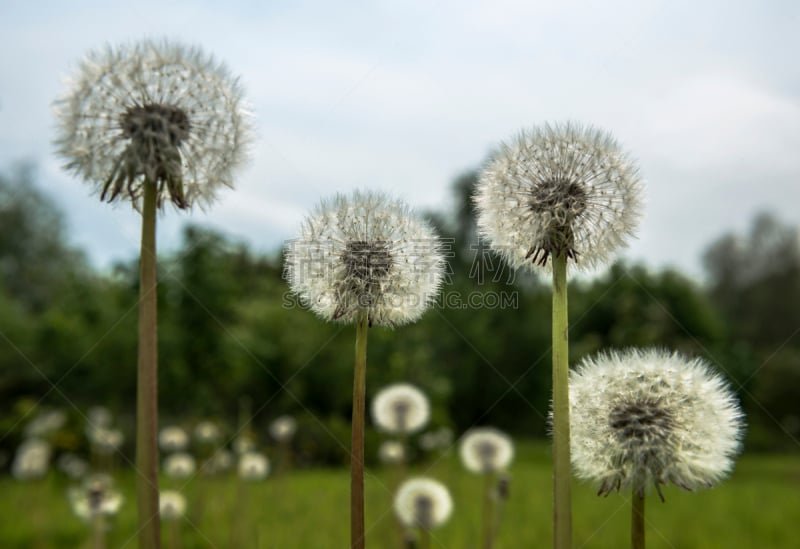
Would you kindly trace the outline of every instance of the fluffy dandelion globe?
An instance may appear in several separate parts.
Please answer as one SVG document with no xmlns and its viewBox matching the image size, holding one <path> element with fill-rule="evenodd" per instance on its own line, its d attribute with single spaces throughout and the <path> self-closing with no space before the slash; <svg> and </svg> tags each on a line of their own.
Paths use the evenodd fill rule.
<svg viewBox="0 0 800 549">
<path fill-rule="evenodd" d="M 170 426 L 162 429 L 159 433 L 158 441 L 162 450 L 166 452 L 177 452 L 185 450 L 188 446 L 189 442 L 189 436 L 183 429 L 174 426 Z"/>
<path fill-rule="evenodd" d="M 190 454 L 183 452 L 179 452 L 170 455 L 165 458 L 163 466 L 164 472 L 168 477 L 179 479 L 184 479 L 194 475 L 196 468 L 196 461 Z"/>
<path fill-rule="evenodd" d="M 71 490 L 68 495 L 72 509 L 75 515 L 85 521 L 89 521 L 96 516 L 113 516 L 117 514 L 124 501 L 122 496 L 113 486 L 113 481 L 109 475 L 91 475 L 82 483 L 81 487 Z"/>
<path fill-rule="evenodd" d="M 482 172 L 474 199 L 478 214 L 477 224 L 481 233 L 513 268 L 548 264 L 552 257 L 564 254 L 582 267 L 590 269 L 607 263 L 618 249 L 626 244 L 636 229 L 642 208 L 642 185 L 636 165 L 623 151 L 611 135 L 597 129 L 568 123 L 537 127 L 520 133 L 508 143 L 502 145 Z"/>
<path fill-rule="evenodd" d="M 379 447 L 379 458 L 381 462 L 389 465 L 401 463 L 405 461 L 405 448 L 403 444 L 397 441 L 384 441 Z"/>
<path fill-rule="evenodd" d="M 395 327 L 418 320 L 434 299 L 443 280 L 444 262 L 438 238 L 429 224 L 413 215 L 403 202 L 375 192 L 356 192 L 349 196 L 341 195 L 322 203 L 304 221 L 299 238 L 289 243 L 286 255 L 286 277 L 291 288 L 308 307 L 324 319 L 352 323 L 364 314 L 372 325 Z"/>
<path fill-rule="evenodd" d="M 505 470 L 513 460 L 514 454 L 514 447 L 510 437 L 497 429 L 488 428 L 474 428 L 467 432 L 462 438 L 459 450 L 460 456 L 463 464 L 468 471 L 479 474 L 490 474 Z"/>
<path fill-rule="evenodd" d="M 84 459 L 73 453 L 65 453 L 60 455 L 56 462 L 58 469 L 70 478 L 75 480 L 81 478 L 86 475 L 89 470 L 89 464 Z"/>
<path fill-rule="evenodd" d="M 193 434 L 195 439 L 202 444 L 213 444 L 219 441 L 222 435 L 222 433 L 218 425 L 211 421 L 201 421 L 195 426 Z"/>
<path fill-rule="evenodd" d="M 218 474 L 223 473 L 231 469 L 234 463 L 234 454 L 223 447 L 212 454 L 208 461 L 204 465 L 204 471 L 209 474 Z"/>
<path fill-rule="evenodd" d="M 87 428 L 87 436 L 97 451 L 104 455 L 109 455 L 118 451 L 123 445 L 125 438 L 123 432 L 118 429 L 99 428 L 89 424 Z"/>
<path fill-rule="evenodd" d="M 263 454 L 255 452 L 247 452 L 239 457 L 238 472 L 240 478 L 247 481 L 259 481 L 265 479 L 269 473 L 270 465 L 268 458 Z"/>
<path fill-rule="evenodd" d="M 253 451 L 255 448 L 255 441 L 250 435 L 246 434 L 242 434 L 235 438 L 233 442 L 233 449 L 236 454 L 241 455 Z"/>
<path fill-rule="evenodd" d="M 397 383 L 384 388 L 376 394 L 372 402 L 372 415 L 375 425 L 384 432 L 395 434 L 406 434 L 415 432 L 425 427 L 430 419 L 430 404 L 425 394 L 413 385 L 405 383 Z"/>
<path fill-rule="evenodd" d="M 108 408 L 98 405 L 90 408 L 87 413 L 87 421 L 89 425 L 98 428 L 110 428 L 112 421 L 112 415 Z"/>
<path fill-rule="evenodd" d="M 51 447 L 49 443 L 40 439 L 33 438 L 25 441 L 18 447 L 11 468 L 11 472 L 14 477 L 20 480 L 32 480 L 41 478 L 45 476 L 49 469 L 51 453 Z"/>
<path fill-rule="evenodd" d="M 45 437 L 60 429 L 66 424 L 67 418 L 66 414 L 63 410 L 58 409 L 42 412 L 27 424 L 24 432 L 25 436 L 30 438 Z"/>
<path fill-rule="evenodd" d="M 700 359 L 688 359 L 678 354 L 659 350 L 632 350 L 613 352 L 586 358 L 570 375 L 570 394 L 572 426 L 571 441 L 573 467 L 578 477 L 599 484 L 599 495 L 628 488 L 643 497 L 646 487 L 654 486 L 661 497 L 660 485 L 671 482 L 687 491 L 711 486 L 731 472 L 734 458 L 740 450 L 743 431 L 743 415 L 736 399 L 725 380 Z"/>
<path fill-rule="evenodd" d="M 429 478 L 420 477 L 407 480 L 399 487 L 394 499 L 394 512 L 402 524 L 408 527 L 416 527 L 425 530 L 431 530 L 444 524 L 449 518 L 452 512 L 453 504 L 451 496 L 446 486 L 440 482 Z"/>
<path fill-rule="evenodd" d="M 297 422 L 293 417 L 286 415 L 277 418 L 270 424 L 269 429 L 270 434 L 277 442 L 284 442 L 290 440 L 296 432 L 297 426 Z"/>
<path fill-rule="evenodd" d="M 250 125 L 240 86 L 224 66 L 200 50 L 167 41 L 146 40 L 133 44 L 92 52 L 86 56 L 70 84 L 69 92 L 55 104 L 58 127 L 57 145 L 59 155 L 68 161 L 65 167 L 93 185 L 103 201 L 113 202 L 119 199 L 129 199 L 139 209 L 145 180 L 157 186 L 157 204 L 162 205 L 167 199 L 180 209 L 190 208 L 195 202 L 210 203 L 220 187 L 232 187 L 234 170 L 243 163 L 251 137 Z"/>
<path fill-rule="evenodd" d="M 159 497 L 159 512 L 162 519 L 167 520 L 176 520 L 182 518 L 186 512 L 187 504 L 185 496 L 178 491 L 170 490 L 165 490 L 160 492 Z"/>
</svg>

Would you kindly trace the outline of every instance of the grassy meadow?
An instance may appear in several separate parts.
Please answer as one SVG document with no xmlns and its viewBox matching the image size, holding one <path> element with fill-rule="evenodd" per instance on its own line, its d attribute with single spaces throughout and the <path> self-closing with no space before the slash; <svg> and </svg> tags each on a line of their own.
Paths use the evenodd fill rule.
<svg viewBox="0 0 800 549">
<path fill-rule="evenodd" d="M 182 489 L 190 504 L 186 518 L 176 523 L 162 522 L 164 545 L 166 549 L 219 548 L 345 548 L 348 544 L 349 477 L 345 468 L 294 471 L 256 483 L 242 483 L 232 475 L 218 478 L 196 478 L 190 481 L 162 479 L 162 489 Z M 797 548 L 797 526 L 800 522 L 800 460 L 797 456 L 746 455 L 739 459 L 733 477 L 712 490 L 691 494 L 670 486 L 663 490 L 667 503 L 660 503 L 654 491 L 647 499 L 648 545 L 651 549 L 712 548 Z M 89 528 L 71 513 L 66 495 L 67 480 L 53 474 L 40 482 L 24 483 L 5 476 L 0 481 L 0 546 L 4 548 L 68 548 L 91 547 Z M 521 443 L 512 469 L 511 496 L 502 510 L 496 548 L 547 547 L 551 542 L 551 491 L 549 447 L 543 443 Z M 434 532 L 432 547 L 479 548 L 482 479 L 465 473 L 454 452 L 435 461 L 412 468 L 411 474 L 426 474 L 447 483 L 454 499 L 454 512 L 448 524 Z M 616 549 L 628 546 L 629 507 L 627 494 L 596 497 L 590 485 L 574 483 L 574 547 Z M 375 548 L 400 548 L 398 530 L 391 508 L 390 491 L 397 481 L 397 471 L 388 468 L 372 469 L 367 474 L 367 512 L 368 546 Z M 110 532 L 108 548 L 136 548 L 134 476 L 125 469 L 114 476 L 127 499 Z"/>
</svg>

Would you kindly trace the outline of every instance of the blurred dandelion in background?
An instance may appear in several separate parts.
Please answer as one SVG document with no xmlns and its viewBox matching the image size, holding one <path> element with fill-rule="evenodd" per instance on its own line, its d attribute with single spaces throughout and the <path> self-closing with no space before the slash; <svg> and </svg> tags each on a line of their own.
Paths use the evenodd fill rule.
<svg viewBox="0 0 800 549">
<path fill-rule="evenodd" d="M 163 466 L 164 474 L 170 478 L 179 479 L 185 479 L 190 477 L 196 472 L 196 460 L 191 454 L 184 452 L 179 452 L 168 455 L 164 460 Z"/>
<path fill-rule="evenodd" d="M 385 441 L 380 444 L 378 454 L 381 462 L 388 465 L 394 465 L 405 462 L 406 458 L 405 453 L 405 446 L 397 441 L 392 440 L 388 441 Z"/>
<path fill-rule="evenodd" d="M 240 456 L 238 464 L 238 474 L 241 479 L 247 481 L 258 481 L 263 480 L 268 476 L 270 469 L 270 464 L 268 459 L 264 454 L 256 452 L 247 452 Z"/>
<path fill-rule="evenodd" d="M 394 498 L 394 510 L 397 517 L 404 526 L 410 529 L 418 529 L 420 536 L 420 549 L 426 549 L 430 547 L 430 531 L 442 525 L 450 518 L 453 508 L 453 502 L 449 491 L 445 485 L 436 480 L 423 477 L 417 477 L 408 480 L 401 484 Z"/>
<path fill-rule="evenodd" d="M 86 478 L 80 487 L 68 490 L 68 498 L 74 514 L 85 522 L 89 523 L 92 529 L 93 545 L 94 549 L 103 549 L 106 545 L 106 532 L 111 527 L 107 519 L 116 516 L 124 501 L 120 492 L 114 488 L 113 480 L 108 474 L 95 474 Z"/>
<path fill-rule="evenodd" d="M 413 385 L 406 383 L 398 383 L 386 387 L 380 390 L 373 399 L 371 408 L 373 421 L 380 430 L 392 434 L 408 434 L 413 433 L 425 427 L 430 419 L 430 402 L 423 392 Z"/>
<path fill-rule="evenodd" d="M 178 452 L 186 450 L 189 444 L 189 437 L 185 430 L 184 430 L 179 427 L 171 426 L 162 429 L 159 433 L 159 444 L 162 450 L 166 452 Z"/>
<path fill-rule="evenodd" d="M 17 479 L 22 480 L 33 480 L 42 478 L 49 472 L 52 449 L 49 443 L 41 439 L 34 438 L 23 441 L 17 449 L 12 463 L 11 470 L 12 475 Z"/>
</svg>

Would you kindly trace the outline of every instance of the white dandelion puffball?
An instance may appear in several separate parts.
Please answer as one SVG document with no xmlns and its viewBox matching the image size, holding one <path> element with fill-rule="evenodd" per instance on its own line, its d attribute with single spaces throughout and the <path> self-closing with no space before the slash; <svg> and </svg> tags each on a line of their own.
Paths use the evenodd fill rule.
<svg viewBox="0 0 800 549">
<path fill-rule="evenodd" d="M 197 441 L 202 444 L 212 444 L 217 442 L 221 438 L 222 433 L 218 425 L 211 421 L 200 421 L 195 427 L 193 434 Z"/>
<path fill-rule="evenodd" d="M 30 438 L 45 437 L 60 429 L 66 424 L 67 416 L 63 410 L 56 409 L 43 412 L 38 415 L 27 424 L 24 432 L 25 436 Z"/>
<path fill-rule="evenodd" d="M 725 380 L 700 359 L 687 359 L 678 354 L 659 350 L 632 350 L 613 352 L 584 359 L 575 371 L 570 372 L 570 402 L 572 463 L 577 477 L 599 483 L 599 495 L 629 487 L 642 496 L 646 487 L 654 485 L 661 496 L 660 485 L 670 482 L 686 490 L 711 486 L 731 472 L 735 455 L 740 451 L 743 432 L 743 415 L 736 399 Z"/>
<path fill-rule="evenodd" d="M 206 462 L 204 465 L 204 472 L 208 474 L 218 474 L 223 473 L 231 469 L 234 463 L 234 455 L 229 450 L 222 448 L 213 453 L 213 454 Z"/>
<path fill-rule="evenodd" d="M 233 444 L 233 449 L 236 454 L 241 455 L 253 451 L 255 448 L 255 442 L 251 435 L 245 433 L 240 435 L 234 439 Z"/>
<path fill-rule="evenodd" d="M 430 404 L 425 394 L 413 385 L 406 383 L 397 383 L 384 388 L 377 393 L 373 399 L 371 408 L 373 421 L 380 430 L 391 434 L 413 433 L 425 427 L 430 419 Z"/>
<path fill-rule="evenodd" d="M 416 321 L 433 301 L 443 280 L 445 263 L 438 237 L 430 225 L 414 215 L 404 203 L 381 193 L 356 191 L 350 196 L 336 195 L 332 200 L 323 202 L 305 219 L 298 238 L 290 242 L 287 247 L 285 276 L 291 288 L 310 309 L 324 319 L 351 323 L 366 315 L 370 324 L 393 327 Z"/>
<path fill-rule="evenodd" d="M 76 480 L 81 478 L 87 474 L 89 470 L 89 463 L 74 453 L 63 453 L 57 460 L 57 466 L 63 473 L 72 479 Z"/>
<path fill-rule="evenodd" d="M 17 448 L 11 468 L 11 472 L 14 477 L 20 480 L 30 480 L 42 478 L 46 475 L 49 469 L 51 453 L 51 447 L 49 443 L 40 439 L 33 438 L 25 441 Z"/>
<path fill-rule="evenodd" d="M 514 456 L 514 447 L 510 437 L 497 429 L 488 427 L 470 429 L 463 437 L 460 444 L 459 452 L 463 464 L 468 471 L 479 474 L 488 474 L 498 472 L 506 469 L 512 461 Z"/>
<path fill-rule="evenodd" d="M 405 461 L 405 448 L 403 444 L 398 441 L 384 441 L 379 447 L 379 458 L 382 463 L 389 464 L 398 464 Z"/>
<path fill-rule="evenodd" d="M 269 429 L 270 435 L 277 441 L 282 442 L 290 440 L 296 432 L 297 426 L 297 422 L 293 417 L 286 415 L 277 418 L 270 424 Z"/>
<path fill-rule="evenodd" d="M 452 513 L 453 505 L 451 495 L 445 485 L 433 479 L 419 477 L 407 480 L 399 487 L 394 499 L 394 510 L 401 523 L 408 527 L 416 527 L 426 530 L 431 530 L 445 523 Z"/>
<path fill-rule="evenodd" d="M 118 429 L 111 429 L 100 427 L 96 427 L 91 424 L 87 426 L 87 436 L 90 441 L 98 452 L 105 455 L 113 454 L 121 448 L 125 439 L 123 432 Z"/>
<path fill-rule="evenodd" d="M 159 495 L 159 513 L 162 519 L 167 520 L 175 520 L 184 516 L 187 506 L 187 502 L 185 496 L 178 491 L 170 490 L 162 490 Z"/>
<path fill-rule="evenodd" d="M 109 475 L 97 474 L 87 478 L 80 487 L 68 491 L 68 497 L 74 514 L 83 520 L 88 521 L 97 516 L 112 516 L 117 514 L 124 500 L 122 496 L 113 486 L 113 481 Z"/>
<path fill-rule="evenodd" d="M 158 439 L 161 449 L 166 452 L 177 452 L 185 450 L 188 446 L 189 442 L 189 436 L 183 429 L 173 426 L 162 428 L 159 434 Z"/>
<path fill-rule="evenodd" d="M 257 481 L 265 479 L 269 473 L 270 465 L 268 458 L 263 454 L 255 452 L 247 452 L 239 457 L 238 472 L 240 478 L 247 481 Z"/>
<path fill-rule="evenodd" d="M 87 413 L 87 420 L 89 424 L 95 428 L 110 428 L 113 419 L 110 410 L 103 406 L 98 405 L 90 408 Z"/>
<path fill-rule="evenodd" d="M 200 50 L 167 41 L 144 40 L 136 43 L 90 52 L 81 63 L 70 84 L 68 93 L 56 103 L 58 154 L 67 161 L 66 168 L 93 185 L 103 201 L 113 202 L 119 198 L 130 199 L 137 208 L 142 196 L 144 180 L 156 185 L 158 205 L 169 199 L 178 209 L 190 208 L 195 202 L 210 203 L 220 187 L 232 187 L 234 170 L 243 163 L 251 138 L 250 122 L 244 108 L 241 88 L 225 67 Z"/>
<path fill-rule="evenodd" d="M 552 257 L 564 254 L 581 268 L 592 269 L 608 262 L 619 248 L 625 246 L 636 230 L 642 207 L 642 185 L 636 165 L 623 151 L 611 135 L 594 128 L 567 123 L 537 127 L 520 133 L 509 143 L 503 144 L 481 173 L 474 197 L 479 231 L 513 268 L 549 264 Z"/>
<path fill-rule="evenodd" d="M 196 468 L 196 462 L 193 456 L 184 452 L 179 452 L 170 455 L 165 458 L 163 466 L 164 472 L 168 477 L 179 479 L 184 479 L 194 475 Z"/>
</svg>

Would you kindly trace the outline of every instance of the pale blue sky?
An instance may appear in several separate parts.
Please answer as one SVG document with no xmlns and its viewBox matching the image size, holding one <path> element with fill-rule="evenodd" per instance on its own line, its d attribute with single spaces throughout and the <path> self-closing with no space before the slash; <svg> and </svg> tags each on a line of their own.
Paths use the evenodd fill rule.
<svg viewBox="0 0 800 549">
<path fill-rule="evenodd" d="M 712 238 L 729 229 L 744 230 L 756 210 L 771 209 L 788 221 L 800 224 L 800 32 L 800 3 L 789 1 L 570 1 L 174 2 L 0 1 L 0 170 L 7 171 L 15 161 L 30 160 L 39 165 L 39 182 L 67 211 L 72 238 L 100 265 L 137 255 L 139 218 L 126 207 L 112 208 L 89 195 L 89 187 L 64 173 L 52 152 L 52 101 L 64 92 L 64 80 L 87 50 L 146 36 L 165 36 L 203 46 L 240 75 L 256 117 L 258 136 L 251 164 L 241 172 L 237 189 L 223 193 L 211 211 L 186 215 L 167 209 L 158 232 L 162 250 L 175 247 L 185 220 L 207 223 L 243 239 L 259 250 L 272 250 L 294 233 L 305 211 L 323 196 L 360 187 L 390 190 L 421 208 L 447 206 L 453 177 L 482 163 L 493 144 L 534 123 L 572 119 L 594 124 L 613 132 L 639 162 L 647 183 L 647 208 L 639 238 L 625 254 L 655 266 L 672 264 L 699 274 L 699 254 Z"/>
</svg>

